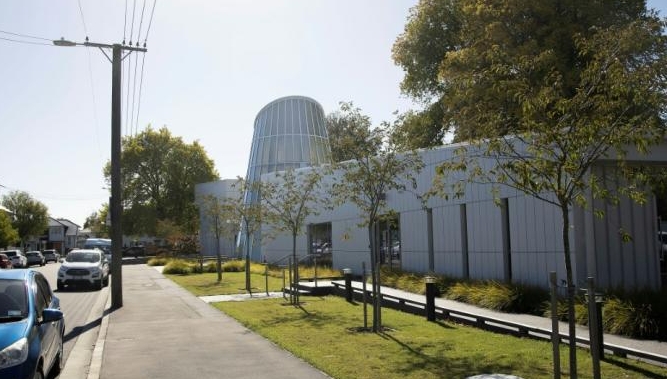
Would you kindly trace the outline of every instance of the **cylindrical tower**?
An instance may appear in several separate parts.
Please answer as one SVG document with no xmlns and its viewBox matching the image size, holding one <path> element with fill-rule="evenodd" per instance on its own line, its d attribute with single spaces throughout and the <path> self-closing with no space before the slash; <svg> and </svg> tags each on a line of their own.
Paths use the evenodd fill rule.
<svg viewBox="0 0 667 379">
<path fill-rule="evenodd" d="M 254 124 L 254 131 L 246 178 L 248 184 L 257 181 L 263 174 L 331 163 L 331 151 L 325 121 L 325 116 L 322 106 L 313 99 L 302 96 L 288 96 L 273 101 L 262 108 L 256 116 Z M 259 242 L 253 245 L 251 237 L 250 246 L 250 256 L 252 260 L 258 261 L 262 259 Z M 251 203 L 256 201 L 256 194 L 248 191 L 245 195 L 245 203 Z M 242 232 L 239 242 L 243 249 L 246 242 Z"/>
<path fill-rule="evenodd" d="M 290 169 L 319 165 L 331 162 L 331 153 L 325 121 L 325 115 L 321 105 L 311 98 L 300 96 L 288 96 L 273 101 L 261 109 L 255 119 L 254 126 L 254 131 L 246 178 L 249 183 L 258 179 L 262 174 Z"/>
</svg>

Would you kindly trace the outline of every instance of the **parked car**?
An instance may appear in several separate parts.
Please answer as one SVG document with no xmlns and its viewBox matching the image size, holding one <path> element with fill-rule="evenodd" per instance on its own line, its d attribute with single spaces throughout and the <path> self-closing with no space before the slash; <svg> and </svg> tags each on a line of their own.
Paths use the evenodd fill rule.
<svg viewBox="0 0 667 379">
<path fill-rule="evenodd" d="M 28 267 L 32 265 L 37 265 L 44 266 L 45 264 L 45 259 L 41 252 L 37 251 L 29 251 L 25 253 L 27 259 L 27 263 L 26 267 Z"/>
<path fill-rule="evenodd" d="M 10 258 L 5 254 L 4 253 L 0 253 L 0 268 L 5 269 L 9 269 L 13 268 Z"/>
<path fill-rule="evenodd" d="M 18 378 L 25 379 L 54 377 L 58 375 L 62 368 L 63 360 L 63 337 L 65 326 L 63 313 L 60 309 L 59 299 L 54 295 L 45 277 L 40 273 L 34 270 L 2 270 L 0 274 L 0 378 Z"/>
<path fill-rule="evenodd" d="M 27 259 L 23 253 L 19 250 L 6 250 L 2 252 L 2 253 L 8 256 L 10 259 L 14 268 L 20 268 L 27 267 Z"/>
<path fill-rule="evenodd" d="M 101 289 L 109 283 L 109 263 L 103 251 L 98 249 L 74 249 L 68 253 L 58 271 L 57 284 L 58 291 L 63 290 L 66 286 L 77 285 L 86 285 L 91 286 L 97 289 Z"/>
<path fill-rule="evenodd" d="M 658 239 L 660 242 L 661 249 L 660 251 L 661 259 L 665 259 L 667 255 L 667 231 L 659 231 L 658 234 Z"/>
<path fill-rule="evenodd" d="M 46 263 L 53 261 L 54 262 L 58 262 L 60 256 L 56 250 L 54 249 L 47 249 L 42 251 L 42 256 L 43 254 Z"/>
</svg>

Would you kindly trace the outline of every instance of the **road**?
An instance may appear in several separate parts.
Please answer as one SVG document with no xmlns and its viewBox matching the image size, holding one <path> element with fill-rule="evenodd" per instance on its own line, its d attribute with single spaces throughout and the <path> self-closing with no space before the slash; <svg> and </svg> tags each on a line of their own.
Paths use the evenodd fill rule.
<svg viewBox="0 0 667 379">
<path fill-rule="evenodd" d="M 98 329 L 100 321 L 99 317 L 103 309 L 108 292 L 108 287 L 100 291 L 91 290 L 83 288 L 74 290 L 60 291 L 56 291 L 57 272 L 61 263 L 49 263 L 43 267 L 33 266 L 31 268 L 41 272 L 47 279 L 54 290 L 55 294 L 60 300 L 61 308 L 65 315 L 64 358 L 66 363 L 74 346 L 78 339 L 84 332 L 93 328 Z M 91 353 L 94 346 L 94 339 L 91 344 L 86 341 Z M 97 336 L 97 329 L 88 335 Z"/>
</svg>

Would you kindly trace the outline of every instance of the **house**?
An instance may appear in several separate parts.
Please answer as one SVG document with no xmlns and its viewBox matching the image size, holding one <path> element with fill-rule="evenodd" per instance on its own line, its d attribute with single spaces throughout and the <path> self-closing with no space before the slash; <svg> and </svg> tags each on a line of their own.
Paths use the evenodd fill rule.
<svg viewBox="0 0 667 379">
<path fill-rule="evenodd" d="M 57 219 L 49 217 L 48 224 L 48 233 L 44 242 L 47 248 L 57 249 L 63 256 L 69 250 L 77 247 L 77 242 L 80 226 L 66 219 L 61 218 Z"/>
</svg>

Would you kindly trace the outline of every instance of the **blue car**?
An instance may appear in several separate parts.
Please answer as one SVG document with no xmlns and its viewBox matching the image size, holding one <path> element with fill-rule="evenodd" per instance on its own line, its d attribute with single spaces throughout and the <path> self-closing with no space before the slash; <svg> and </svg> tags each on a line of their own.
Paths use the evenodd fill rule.
<svg viewBox="0 0 667 379">
<path fill-rule="evenodd" d="M 28 269 L 0 270 L 0 378 L 35 378 L 42 379 L 48 376 L 52 377 L 58 374 L 62 367 L 63 349 L 64 319 L 63 313 L 60 309 L 59 300 L 53 293 L 45 277 L 39 272 Z"/>
</svg>

